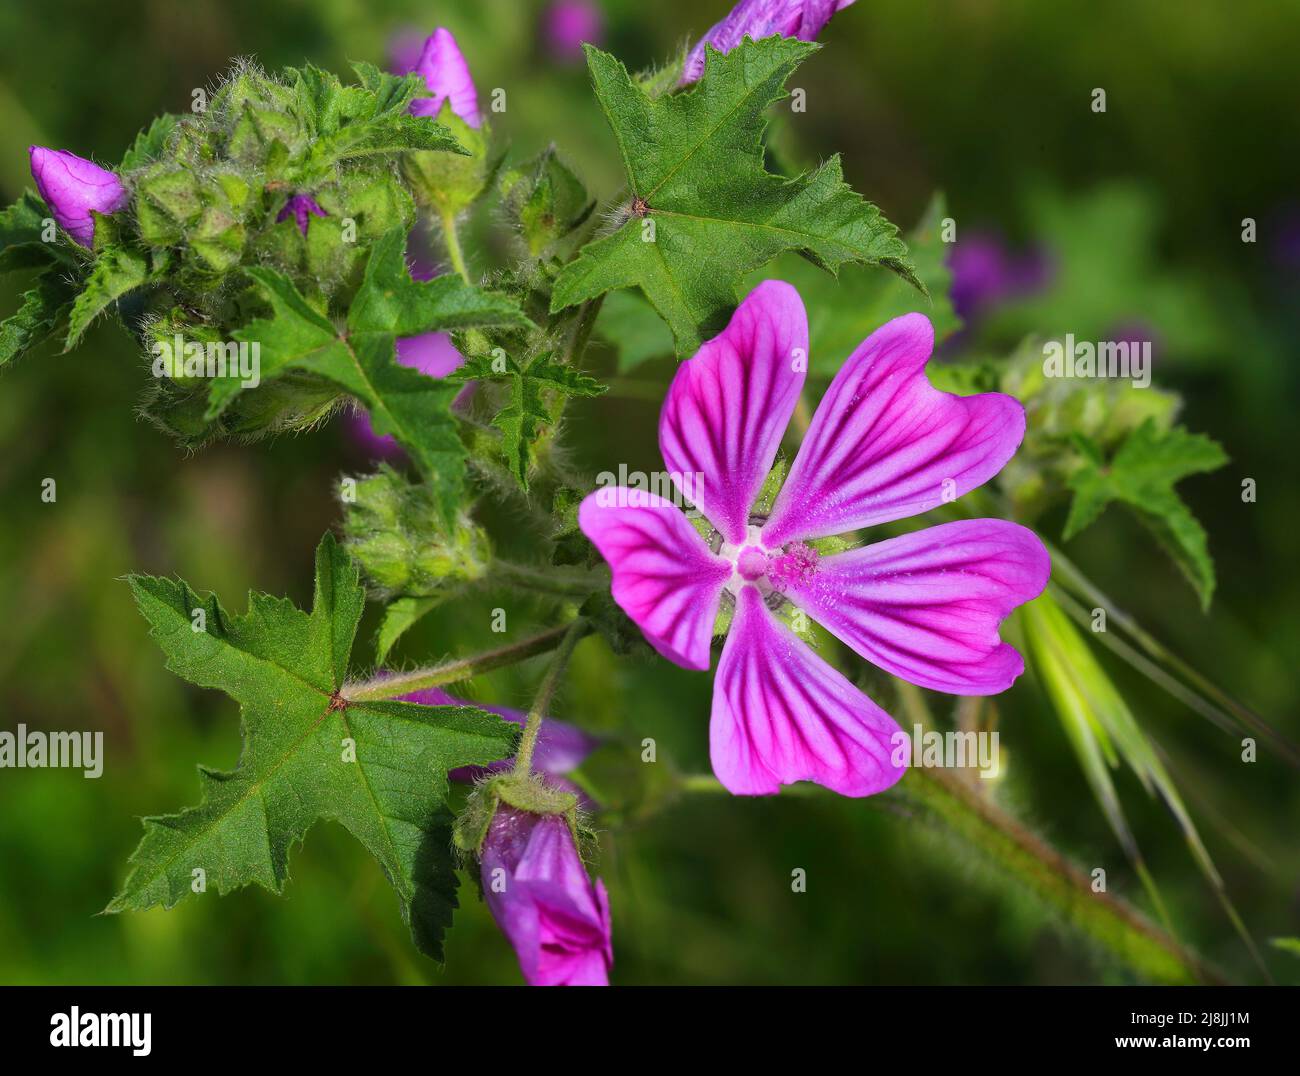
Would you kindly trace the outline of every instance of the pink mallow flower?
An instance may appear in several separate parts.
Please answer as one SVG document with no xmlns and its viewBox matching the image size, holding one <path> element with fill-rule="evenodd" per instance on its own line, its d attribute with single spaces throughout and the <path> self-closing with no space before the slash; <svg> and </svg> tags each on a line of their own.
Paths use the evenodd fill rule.
<svg viewBox="0 0 1300 1076">
<path fill-rule="evenodd" d="M 114 173 L 68 151 L 30 145 L 29 150 L 31 171 L 40 195 L 49 206 L 57 222 L 80 246 L 91 248 L 94 232 L 94 219 L 90 213 L 112 214 L 128 201 L 127 191 Z"/>
<path fill-rule="evenodd" d="M 703 73 L 706 58 L 705 49 L 706 44 L 724 53 L 737 46 L 746 35 L 756 40 L 778 34 L 807 41 L 813 41 L 835 13 L 851 5 L 855 0 L 741 0 L 725 18 L 713 26 L 691 50 L 686 59 L 680 84 L 684 85 L 697 81 Z"/>
<path fill-rule="evenodd" d="M 549 52 L 556 59 L 562 62 L 577 62 L 583 58 L 583 43 L 599 44 L 603 36 L 603 17 L 599 6 L 591 0 L 554 0 L 545 10 L 543 18 L 544 35 Z"/>
<path fill-rule="evenodd" d="M 427 39 L 420 57 L 413 70 L 422 76 L 432 96 L 414 99 L 410 106 L 411 114 L 417 116 L 436 116 L 446 100 L 450 100 L 453 113 L 471 127 L 478 128 L 482 122 L 476 91 L 467 62 L 450 31 L 439 27 Z"/>
<path fill-rule="evenodd" d="M 531 985 L 605 986 L 613 963 L 609 901 L 603 881 L 592 882 L 583 863 L 567 819 L 561 815 L 539 815 L 502 805 L 492 817 L 480 854 L 482 887 L 491 913 L 516 952 L 524 979 Z"/>
<path fill-rule="evenodd" d="M 720 782 L 735 794 L 772 794 L 782 785 L 807 779 L 849 796 L 871 795 L 896 783 L 906 766 L 893 719 L 811 649 L 773 613 L 790 602 L 874 665 L 921 687 L 968 696 L 1001 693 L 1024 670 L 1021 656 L 997 635 L 1001 619 L 1043 590 L 1050 560 L 1039 538 L 1022 526 L 992 518 L 953 522 L 843 552 L 821 554 L 809 542 L 920 514 L 964 494 L 993 477 L 1014 454 L 1025 432 L 1024 410 L 1016 400 L 999 393 L 960 397 L 933 389 L 923 372 L 933 347 L 933 328 L 925 316 L 912 313 L 888 322 L 859 345 L 830 384 L 768 516 L 751 512 L 804 384 L 808 341 L 806 310 L 793 286 L 768 280 L 751 291 L 724 330 L 679 367 L 660 414 L 660 446 L 669 473 L 717 531 L 708 543 L 669 500 L 641 491 L 602 488 L 580 505 L 579 524 L 612 567 L 612 596 L 662 655 L 687 669 L 708 670 L 714 622 L 725 593 L 735 610 L 715 677 L 710 732 L 712 766 Z"/>
</svg>

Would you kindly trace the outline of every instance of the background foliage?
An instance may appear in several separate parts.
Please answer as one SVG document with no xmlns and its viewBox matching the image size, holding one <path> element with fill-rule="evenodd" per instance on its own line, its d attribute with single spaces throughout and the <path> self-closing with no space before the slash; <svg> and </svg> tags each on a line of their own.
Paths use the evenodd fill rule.
<svg viewBox="0 0 1300 1076">
<path fill-rule="evenodd" d="M 991 227 L 1014 249 L 1044 248 L 1054 270 L 1046 290 L 1005 304 L 956 342 L 964 356 L 1007 355 L 1027 332 L 1099 337 L 1137 323 L 1156 340 L 1156 379 L 1184 397 L 1183 423 L 1220 443 L 1232 462 L 1177 487 L 1208 532 L 1218 580 L 1210 614 L 1136 518 L 1113 507 L 1065 547 L 1088 575 L 1185 660 L 1297 738 L 1298 576 L 1293 570 L 1299 509 L 1291 444 L 1298 390 L 1294 343 L 1300 320 L 1300 204 L 1285 154 L 1300 138 L 1293 59 L 1300 45 L 1297 4 L 1260 2 L 1173 9 L 1168 4 L 917 4 L 865 0 L 836 19 L 794 81 L 808 91 L 808 113 L 778 120 L 773 154 L 809 167 L 840 151 L 846 179 L 907 231 L 941 188 L 962 231 Z M 219 444 L 189 458 L 132 412 L 150 375 L 121 329 L 103 319 L 68 356 L 50 345 L 7 371 L 0 383 L 0 673 L 8 728 L 104 729 L 108 760 L 99 781 L 72 771 L 0 771 L 0 982 L 498 982 L 518 979 L 513 955 L 468 887 L 447 942 L 445 971 L 415 953 L 379 866 L 337 826 L 317 826 L 293 858 L 285 900 L 255 888 L 132 916 L 95 917 L 122 882 L 142 814 L 198 800 L 193 761 L 228 769 L 238 757 L 238 719 L 228 697 L 191 687 L 164 669 L 121 577 L 133 571 L 182 576 L 241 611 L 249 587 L 310 605 L 312 549 L 338 518 L 334 476 L 367 467 L 342 425 L 255 445 Z M 894 804 L 791 795 L 761 802 L 708 796 L 667 804 L 617 803 L 598 870 L 612 890 L 618 982 L 1125 982 L 1128 973 L 1054 917 L 976 850 L 915 824 Z M 156 112 L 185 110 L 194 86 L 213 84 L 236 55 L 253 55 L 269 69 L 309 61 L 341 73 L 349 59 L 381 63 L 393 31 L 446 25 L 456 33 L 482 93 L 506 86 L 510 107 L 492 122 L 521 161 L 556 141 L 590 190 L 609 197 L 623 184 L 622 165 L 580 63 L 559 63 L 539 42 L 540 7 L 507 0 L 430 4 L 349 0 L 100 4 L 52 0 L 0 11 L 0 194 L 8 204 L 28 182 L 26 145 L 48 144 L 111 162 Z M 1158 740 L 1240 915 L 1257 939 L 1300 934 L 1296 773 L 1267 753 L 1247 768 L 1236 742 L 1106 654 L 1101 657 L 1136 718 Z M 996 703 L 1009 769 L 999 795 L 1081 865 L 1106 867 L 1112 890 L 1151 910 L 1052 708 L 1050 685 L 1027 678 Z M 581 644 L 556 714 L 634 741 L 651 735 L 683 770 L 706 772 L 709 679 L 651 659 L 615 662 L 602 640 Z M 1126 815 L 1181 938 L 1234 979 L 1259 976 L 1168 812 L 1124 769 L 1113 775 Z M 657 469 L 657 406 L 673 362 L 651 327 L 633 337 L 648 364 L 604 349 L 596 361 L 606 379 L 627 370 L 625 383 L 566 412 L 576 465 Z M 634 70 L 655 62 L 723 14 L 723 4 L 610 2 L 604 46 Z M 486 593 L 438 607 L 399 643 L 398 658 L 467 653 L 496 644 L 488 613 L 503 597 Z M 481 700 L 527 705 L 536 664 L 485 676 L 464 692 Z M 817 295 L 808 290 L 815 364 L 843 358 L 843 327 L 817 324 Z M 508 255 L 487 232 L 495 206 L 480 213 L 477 269 Z M 611 791 L 622 783 L 614 750 L 592 761 L 592 782 Z M 1274 976 L 1296 982 L 1300 961 L 1263 946 Z M 1058 542 L 1068 523 L 1063 504 L 1039 523 Z M 502 505 L 491 523 L 508 537 L 516 509 Z M 1259 220 L 1259 243 L 1240 242 L 1242 217 Z M 1258 503 L 1241 505 L 1240 480 L 1257 479 Z M 58 504 L 41 503 L 40 481 L 58 479 Z M 808 893 L 790 893 L 792 868 L 808 871 Z M 1096 86 L 1109 93 L 1104 116 L 1087 108 Z M 0 294 L 0 311 L 15 309 L 21 281 Z M 357 646 L 373 645 L 373 609 Z"/>
</svg>

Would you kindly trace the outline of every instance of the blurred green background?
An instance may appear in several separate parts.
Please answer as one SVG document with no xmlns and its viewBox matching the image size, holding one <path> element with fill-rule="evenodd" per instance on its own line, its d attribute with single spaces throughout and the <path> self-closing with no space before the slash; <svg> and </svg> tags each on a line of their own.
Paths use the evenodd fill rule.
<svg viewBox="0 0 1300 1076">
<path fill-rule="evenodd" d="M 848 180 L 905 228 L 941 188 L 960 229 L 993 229 L 1013 249 L 1045 248 L 1057 270 L 1045 295 L 988 323 L 979 344 L 1007 351 L 1024 331 L 1092 333 L 1138 323 L 1157 341 L 1156 379 L 1185 395 L 1184 422 L 1222 442 L 1233 462 L 1179 487 L 1209 531 L 1220 587 L 1209 616 L 1139 526 L 1115 510 L 1068 548 L 1093 579 L 1188 661 L 1296 739 L 1300 608 L 1294 444 L 1300 320 L 1300 202 L 1294 153 L 1300 142 L 1300 4 L 1287 0 L 1214 4 L 862 0 L 822 33 L 825 49 L 796 74 L 809 108 L 780 131 L 809 160 L 842 151 Z M 0 770 L 0 983 L 517 983 L 514 958 L 469 885 L 440 969 L 413 951 L 379 867 L 337 827 L 319 825 L 296 853 L 285 898 L 252 889 L 139 916 L 96 916 L 120 884 L 144 814 L 171 812 L 197 800 L 196 763 L 232 767 L 239 751 L 235 704 L 169 675 L 118 577 L 131 570 L 178 574 L 239 610 L 249 586 L 307 601 L 314 544 L 339 519 L 331 488 L 337 474 L 366 464 L 339 424 L 281 442 L 220 446 L 188 458 L 132 412 L 149 373 L 123 330 L 105 319 L 72 355 L 47 345 L 0 378 L 0 667 L 5 727 L 104 730 L 105 773 Z M 786 795 L 766 802 L 709 796 L 608 825 L 598 869 L 612 891 L 617 983 L 1061 983 L 1126 981 L 1126 973 L 1042 912 L 1012 881 L 878 803 Z M 394 0 L 46 1 L 0 6 L 0 192 L 7 204 L 28 184 L 26 146 L 37 142 L 110 162 L 157 111 L 185 111 L 193 88 L 213 84 L 234 56 L 255 56 L 270 70 L 307 59 L 342 72 L 347 58 L 382 62 L 394 32 L 451 27 L 484 94 L 504 86 L 509 108 L 493 122 L 521 158 L 555 140 L 597 195 L 617 191 L 618 161 L 579 64 L 555 55 L 539 33 L 544 5 L 505 0 L 411 3 Z M 1243 766 L 1238 743 L 1106 657 L 1143 727 L 1160 740 L 1245 923 L 1258 940 L 1300 934 L 1300 797 L 1294 772 L 1268 755 Z M 1145 903 L 1039 687 L 1028 676 L 997 702 L 1010 768 L 1002 796 L 1078 863 L 1107 868 L 1112 892 Z M 615 662 L 599 639 L 583 643 L 556 713 L 584 726 L 655 741 L 681 770 L 706 773 L 710 678 L 657 661 Z M 1181 937 L 1236 979 L 1258 976 L 1166 813 L 1123 772 L 1115 780 Z M 608 0 L 601 41 L 634 69 L 661 61 L 724 14 L 723 2 Z M 570 410 L 575 459 L 592 468 L 657 468 L 654 401 L 611 397 Z M 440 609 L 402 644 L 400 658 L 425 661 L 500 644 L 487 628 L 492 597 Z M 485 677 L 464 692 L 483 700 L 526 705 L 537 665 Z M 1300 958 L 1264 947 L 1277 979 L 1300 980 Z M 11 278 L 0 292 L 0 311 L 11 312 L 24 282 Z M 505 252 L 487 241 L 473 263 L 484 270 Z M 1241 478 L 1257 479 L 1258 503 L 1241 506 Z M 1242 218 L 1258 220 L 1258 242 L 1241 242 Z M 791 893 L 793 868 L 807 870 L 808 892 Z M 1108 91 L 1106 113 L 1089 109 L 1094 87 Z M 43 478 L 57 480 L 57 503 L 41 502 Z M 512 631 L 527 632 L 528 610 L 515 604 Z M 475 223 L 484 235 L 494 222 L 491 203 Z"/>
</svg>

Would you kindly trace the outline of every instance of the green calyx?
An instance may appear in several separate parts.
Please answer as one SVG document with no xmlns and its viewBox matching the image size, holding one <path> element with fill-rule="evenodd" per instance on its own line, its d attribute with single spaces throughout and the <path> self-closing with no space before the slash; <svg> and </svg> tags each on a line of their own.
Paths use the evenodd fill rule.
<svg viewBox="0 0 1300 1076">
<path fill-rule="evenodd" d="M 402 173 L 420 204 L 429 208 L 442 220 L 451 219 L 471 206 L 489 187 L 499 162 L 489 159 L 490 130 L 486 124 L 478 128 L 471 126 L 455 114 L 448 99 L 437 115 L 437 123 L 448 130 L 468 154 L 463 156 L 434 151 L 423 151 L 408 153 L 402 157 Z"/>
<path fill-rule="evenodd" d="M 466 854 L 479 855 L 496 810 L 503 805 L 515 809 L 539 815 L 565 815 L 576 842 L 585 839 L 586 834 L 578 815 L 578 799 L 575 794 L 554 788 L 539 774 L 518 775 L 510 773 L 491 777 L 476 787 L 454 827 L 453 839 L 456 847 Z"/>
</svg>

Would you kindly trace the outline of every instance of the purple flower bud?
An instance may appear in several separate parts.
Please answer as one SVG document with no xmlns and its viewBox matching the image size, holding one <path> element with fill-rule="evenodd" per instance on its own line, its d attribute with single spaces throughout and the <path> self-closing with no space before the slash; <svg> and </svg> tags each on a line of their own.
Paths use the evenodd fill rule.
<svg viewBox="0 0 1300 1076">
<path fill-rule="evenodd" d="M 776 34 L 808 41 L 814 40 L 835 13 L 851 5 L 855 0 L 741 0 L 726 17 L 710 29 L 688 54 L 681 79 L 683 85 L 695 82 L 701 77 L 705 64 L 705 47 L 708 43 L 721 52 L 727 52 L 739 44 L 746 35 L 756 40 Z"/>
<path fill-rule="evenodd" d="M 586 801 L 585 795 L 571 782 L 561 780 L 564 775 L 579 767 L 590 753 L 600 745 L 600 740 L 574 725 L 548 717 L 542 724 L 534 749 L 532 764 L 534 770 L 551 778 L 551 784 L 577 794 Z M 527 714 L 515 709 L 478 703 L 465 703 L 436 687 L 398 696 L 403 700 L 426 705 L 472 705 L 496 714 L 509 721 L 521 726 L 525 724 Z M 482 767 L 462 767 L 449 772 L 450 780 L 467 783 L 474 781 L 486 773 L 504 772 L 510 768 L 512 760 L 501 760 Z"/>
<path fill-rule="evenodd" d="M 490 911 L 516 952 L 525 980 L 531 985 L 606 986 L 613 959 L 608 895 L 602 881 L 591 882 L 565 816 L 537 815 L 503 805 L 494 813 L 480 854 L 482 886 Z"/>
<path fill-rule="evenodd" d="M 599 44 L 603 36 L 603 16 L 598 6 L 590 0 L 556 0 L 546 8 L 544 16 L 544 34 L 551 56 L 562 62 L 573 62 L 583 59 L 582 45 L 587 42 Z"/>
<path fill-rule="evenodd" d="M 418 98 L 411 103 L 410 113 L 417 116 L 436 116 L 445 101 L 450 100 L 453 113 L 471 127 L 478 128 L 482 122 L 478 107 L 477 93 L 466 61 L 450 31 L 439 27 L 428 38 L 414 70 L 423 77 L 432 97 Z"/>
<path fill-rule="evenodd" d="M 276 223 L 280 222 L 292 215 L 295 219 L 301 234 L 306 237 L 308 230 L 309 214 L 322 218 L 328 216 L 310 194 L 298 193 L 289 198 L 276 217 Z"/>
<path fill-rule="evenodd" d="M 126 190 L 116 175 L 68 151 L 31 146 L 29 150 L 32 174 L 41 197 L 46 201 L 59 225 L 84 247 L 91 248 L 94 232 L 94 222 L 91 211 L 109 215 L 122 207 L 128 199 Z"/>
</svg>

